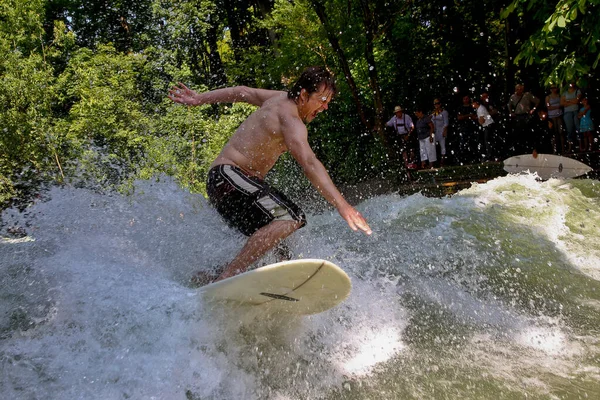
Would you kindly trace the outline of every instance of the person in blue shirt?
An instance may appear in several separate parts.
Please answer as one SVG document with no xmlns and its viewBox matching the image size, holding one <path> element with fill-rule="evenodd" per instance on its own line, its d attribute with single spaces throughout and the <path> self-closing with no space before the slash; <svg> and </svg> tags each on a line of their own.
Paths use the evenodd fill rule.
<svg viewBox="0 0 600 400">
<path fill-rule="evenodd" d="M 592 151 L 594 142 L 594 133 L 595 129 L 593 121 L 591 115 L 591 107 L 588 98 L 584 94 L 581 98 L 581 107 L 578 115 L 580 119 L 579 126 L 580 124 L 580 131 L 583 139 L 580 143 L 580 151 Z"/>
</svg>

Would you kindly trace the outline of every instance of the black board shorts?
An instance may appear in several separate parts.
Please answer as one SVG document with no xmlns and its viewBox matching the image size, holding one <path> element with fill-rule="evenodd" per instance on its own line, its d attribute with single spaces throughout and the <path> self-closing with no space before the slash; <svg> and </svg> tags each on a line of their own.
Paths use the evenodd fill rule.
<svg viewBox="0 0 600 400">
<path fill-rule="evenodd" d="M 210 202 L 229 225 L 236 228 L 246 236 L 250 236 L 264 226 L 275 220 L 299 221 L 302 228 L 306 223 L 305 213 L 295 204 L 278 191 L 259 178 L 252 176 L 235 166 L 222 164 L 214 167 L 209 171 L 207 181 L 207 191 Z"/>
</svg>

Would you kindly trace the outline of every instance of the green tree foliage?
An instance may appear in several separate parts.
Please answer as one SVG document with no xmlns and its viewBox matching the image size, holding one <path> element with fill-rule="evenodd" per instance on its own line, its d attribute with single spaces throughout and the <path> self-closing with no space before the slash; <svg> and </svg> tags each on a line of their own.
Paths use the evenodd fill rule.
<svg viewBox="0 0 600 400">
<path fill-rule="evenodd" d="M 269 62 L 264 58 L 264 49 L 254 49 L 246 58 L 255 71 L 259 71 L 259 81 L 271 86 L 280 85 L 287 86 L 296 79 L 304 67 L 310 65 L 325 65 L 338 75 L 339 93 L 328 111 L 328 116 L 319 118 L 309 126 L 311 145 L 335 176 L 342 176 L 349 180 L 353 180 L 368 176 L 385 164 L 381 146 L 381 115 L 383 109 L 377 76 L 372 73 L 377 67 L 376 57 L 379 49 L 367 47 L 364 37 L 364 18 L 360 2 L 318 2 L 310 0 L 290 2 L 276 1 L 271 16 L 261 23 L 276 36 L 275 46 L 267 49 Z"/>
<path fill-rule="evenodd" d="M 600 12 L 600 0 L 561 0 L 548 2 L 539 0 L 514 0 L 506 9 L 502 16 L 507 17 L 512 14 L 521 19 L 528 15 L 532 15 L 537 24 L 534 33 L 530 36 L 522 38 L 519 52 L 515 59 L 516 64 L 520 62 L 526 66 L 535 65 L 540 66 L 543 72 L 543 80 L 546 85 L 551 82 L 562 83 L 574 80 L 578 80 L 582 86 L 588 86 L 591 79 L 596 79 L 591 75 L 597 68 L 600 61 L 600 24 L 598 24 L 598 16 Z"/>
<path fill-rule="evenodd" d="M 52 130 L 53 118 L 52 106 L 55 101 L 53 67 L 47 60 L 60 51 L 60 47 L 70 41 L 69 37 L 62 34 L 61 25 L 57 24 L 57 36 L 55 42 L 45 43 L 43 24 L 43 11 L 44 1 L 6 0 L 0 3 L 0 130 L 0 202 L 7 201 L 10 197 L 19 194 L 18 184 L 39 172 L 59 165 L 54 138 L 48 133 Z"/>
<path fill-rule="evenodd" d="M 368 176 L 373 169 L 379 170 L 387 165 L 383 152 L 382 124 L 390 117 L 395 104 L 403 104 L 409 111 L 416 105 L 430 107 L 434 97 L 443 97 L 450 108 L 456 100 L 452 95 L 455 89 L 470 95 L 479 94 L 482 89 L 493 89 L 500 93 L 504 88 L 503 64 L 506 57 L 502 23 L 498 18 L 501 1 L 459 2 L 440 0 L 428 2 L 340 1 L 299 0 L 292 2 L 277 0 L 270 17 L 262 23 L 276 35 L 276 45 L 268 49 L 249 50 L 247 58 L 254 71 L 260 71 L 260 81 L 269 85 L 277 82 L 275 77 L 283 77 L 285 81 L 294 80 L 296 71 L 307 65 L 324 64 L 337 73 L 340 92 L 325 119 L 315 121 L 311 138 L 323 159 L 332 160 L 331 167 L 335 175 L 350 179 Z M 361 151 L 349 150 L 358 143 Z M 475 53 L 478 57 L 464 57 Z M 264 58 L 266 50 L 269 62 Z M 365 133 L 373 137 L 366 138 Z"/>
<path fill-rule="evenodd" d="M 117 50 L 122 52 L 135 51 L 141 51 L 154 40 L 151 33 L 153 28 L 152 9 L 152 2 L 147 0 L 91 0 L 87 1 L 75 0 L 45 0 L 46 17 L 49 21 L 59 20 L 65 23 L 71 31 L 77 32 L 76 38 L 78 46 L 93 49 L 98 45 L 112 43 Z"/>
<path fill-rule="evenodd" d="M 129 43 L 142 43 L 141 36 L 154 38 L 153 44 L 138 52 L 124 51 L 122 32 L 99 23 L 80 30 L 77 24 L 89 17 L 90 10 L 110 5 L 90 4 L 80 8 L 75 1 L 56 2 L 16 0 L 1 0 L 0 5 L 0 68 L 2 84 L 0 88 L 0 122 L 3 132 L 0 138 L 0 202 L 21 195 L 21 187 L 35 185 L 34 177 L 77 183 L 103 190 L 123 186 L 138 177 L 147 178 L 162 173 L 172 174 L 185 185 L 201 192 L 204 188 L 204 176 L 210 163 L 234 130 L 253 109 L 243 105 L 190 109 L 175 105 L 165 98 L 167 89 L 172 82 L 183 80 L 203 92 L 207 86 L 196 86 L 193 82 L 215 84 L 213 64 L 206 58 L 216 44 L 206 40 L 207 31 L 223 27 L 206 22 L 215 8 L 212 2 L 186 2 L 135 2 L 128 6 L 151 10 L 154 21 L 137 36 L 133 35 Z M 112 11 L 126 4 L 110 4 Z M 54 23 L 54 29 L 47 30 L 48 23 Z"/>
<path fill-rule="evenodd" d="M 66 116 L 57 121 L 53 131 L 62 138 L 63 158 L 76 161 L 71 167 L 80 169 L 84 176 L 92 175 L 98 182 L 118 182 L 123 174 L 128 176 L 141 161 L 151 128 L 149 118 L 143 111 L 143 99 L 136 83 L 137 74 L 144 60 L 140 55 L 118 53 L 112 46 L 100 45 L 95 52 L 84 47 L 74 53 L 67 68 L 57 80 L 56 89 L 60 96 L 61 105 L 70 110 Z"/>
<path fill-rule="evenodd" d="M 138 172 L 141 178 L 148 179 L 160 172 L 175 177 L 182 185 L 194 191 L 205 192 L 205 178 L 211 164 L 234 131 L 256 107 L 241 103 L 230 106 L 224 106 L 220 109 L 219 118 L 213 118 L 214 112 L 210 106 L 194 107 L 183 107 L 178 105 L 168 104 L 166 113 L 156 122 L 155 134 L 150 137 L 141 170 Z"/>
<path fill-rule="evenodd" d="M 160 53 L 153 53 L 160 56 L 161 61 L 179 67 L 187 67 L 191 73 L 190 78 L 193 82 L 207 84 L 212 87 L 222 86 L 226 83 L 226 79 L 218 49 L 218 32 L 223 32 L 222 11 L 213 0 L 183 0 L 175 2 L 167 0 L 153 0 L 152 9 L 155 22 L 154 26 L 156 31 L 153 35 L 156 39 L 152 44 L 152 48 L 159 49 Z"/>
<path fill-rule="evenodd" d="M 449 109 L 461 94 L 478 95 L 483 88 L 489 89 L 499 103 L 506 99 L 513 80 L 526 78 L 534 82 L 587 79 L 590 86 L 597 84 L 599 25 L 595 23 L 599 0 L 556 0 L 550 3 L 539 0 L 490 0 L 468 1 L 432 0 L 427 2 L 370 0 L 139 0 L 127 1 L 79 0 L 0 0 L 0 202 L 19 195 L 24 184 L 36 175 L 62 182 L 80 182 L 102 189 L 165 173 L 173 176 L 192 190 L 203 191 L 206 171 L 222 146 L 254 107 L 242 104 L 187 108 L 165 99 L 168 87 L 180 81 L 199 91 L 241 84 L 285 91 L 307 65 L 326 65 L 338 78 L 339 91 L 328 112 L 309 125 L 311 145 L 336 180 L 355 181 L 386 171 L 389 166 L 383 125 L 398 103 L 411 111 L 415 105 L 430 107 L 433 97 L 442 97 Z M 294 169 L 289 158 L 277 168 L 275 180 Z"/>
<path fill-rule="evenodd" d="M 396 24 L 389 38 L 389 45 L 396 50 L 396 59 L 400 69 L 406 71 L 407 79 L 403 79 L 401 97 L 409 103 L 415 103 L 430 107 L 434 96 L 444 99 L 447 106 L 452 107 L 452 101 L 458 102 L 449 97 L 457 89 L 459 96 L 466 94 L 479 95 L 480 91 L 491 86 L 498 90 L 504 88 L 502 68 L 505 56 L 503 36 L 503 28 L 497 18 L 501 2 L 495 1 L 460 2 L 446 1 L 433 1 L 425 4 L 419 3 L 412 3 L 406 14 L 402 23 Z"/>
</svg>

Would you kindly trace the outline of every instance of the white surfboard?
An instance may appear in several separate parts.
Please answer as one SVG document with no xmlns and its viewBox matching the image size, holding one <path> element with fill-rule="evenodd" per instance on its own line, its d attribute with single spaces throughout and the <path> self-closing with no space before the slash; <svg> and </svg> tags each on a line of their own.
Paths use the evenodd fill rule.
<svg viewBox="0 0 600 400">
<path fill-rule="evenodd" d="M 573 178 L 587 173 L 593 170 L 587 165 L 574 159 L 550 154 L 538 154 L 535 158 L 531 153 L 522 155 L 514 156 L 504 160 L 504 170 L 510 173 L 517 173 L 528 172 L 532 173 L 536 172 L 540 178 L 546 180 L 552 178 Z"/>
<path fill-rule="evenodd" d="M 343 301 L 349 294 L 351 290 L 351 281 L 347 274 L 339 267 L 329 261 L 317 259 L 299 259 L 272 264 L 243 273 L 205 286 L 199 290 L 206 300 L 263 307 L 267 313 L 279 313 L 279 312 L 302 315 L 315 314 L 331 308 Z"/>
</svg>

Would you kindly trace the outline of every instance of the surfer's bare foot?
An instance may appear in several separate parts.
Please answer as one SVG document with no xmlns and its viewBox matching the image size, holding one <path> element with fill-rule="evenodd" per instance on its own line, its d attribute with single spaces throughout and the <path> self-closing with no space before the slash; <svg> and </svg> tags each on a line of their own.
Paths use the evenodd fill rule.
<svg viewBox="0 0 600 400">
<path fill-rule="evenodd" d="M 223 271 L 222 270 L 221 274 L 216 277 L 213 282 L 215 282 L 232 277 L 237 275 L 243 272 L 238 269 L 230 271 L 231 270 L 227 269 Z"/>
<path fill-rule="evenodd" d="M 282 241 L 275 247 L 274 252 L 277 262 L 288 261 L 292 259 L 292 254 L 289 248 L 286 243 Z"/>
<path fill-rule="evenodd" d="M 193 275 L 190 279 L 190 284 L 194 287 L 201 287 L 216 281 L 219 275 L 219 274 L 214 272 L 200 271 Z"/>
</svg>

